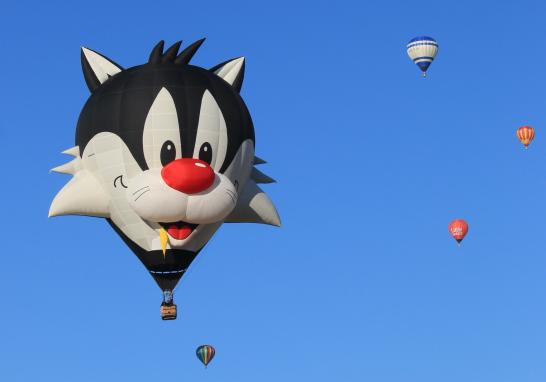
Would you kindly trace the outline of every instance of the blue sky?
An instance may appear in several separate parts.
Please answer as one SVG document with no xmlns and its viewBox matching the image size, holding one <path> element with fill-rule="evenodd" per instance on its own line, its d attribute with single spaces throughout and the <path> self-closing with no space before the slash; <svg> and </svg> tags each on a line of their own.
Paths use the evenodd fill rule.
<svg viewBox="0 0 546 382">
<path fill-rule="evenodd" d="M 545 380 L 546 323 L 546 191 L 545 160 L 546 92 L 545 5 L 538 1 L 461 1 L 277 2 L 72 2 L 17 2 L 4 4 L 0 17 L 2 61 L 0 155 L 3 165 L 3 246 L 0 270 L 0 380 L 12 381 L 149 381 L 164 377 L 182 381 L 248 381 L 501 382 L 537 382 Z M 248 62 L 242 93 L 255 123 L 258 155 L 269 161 L 261 169 L 279 181 L 266 187 L 281 214 L 283 228 L 232 224 L 222 227 L 191 267 L 176 291 L 179 319 L 167 323 L 159 319 L 160 291 L 140 263 L 102 219 L 78 217 L 46 218 L 50 202 L 68 177 L 47 172 L 67 159 L 59 153 L 73 145 L 75 124 L 88 92 L 80 70 L 79 49 L 82 45 L 95 49 L 127 68 L 144 62 L 157 40 L 191 42 L 202 37 L 208 38 L 192 62 L 205 68 L 243 54 Z M 407 40 L 422 33 L 436 37 L 441 49 L 425 81 L 404 52 Z M 469 221 L 471 231 L 459 249 L 448 234 L 447 223 L 458 216 Z M 207 371 L 198 363 L 193 350 L 202 343 L 213 343 L 218 353 Z M 519 144 L 514 133 L 521 124 L 535 125 L 537 136 L 528 151 Z"/>
</svg>

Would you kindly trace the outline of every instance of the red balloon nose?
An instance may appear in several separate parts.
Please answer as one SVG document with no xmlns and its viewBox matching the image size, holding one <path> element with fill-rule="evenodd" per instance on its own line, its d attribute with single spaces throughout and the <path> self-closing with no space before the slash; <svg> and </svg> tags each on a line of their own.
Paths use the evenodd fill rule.
<svg viewBox="0 0 546 382">
<path fill-rule="evenodd" d="M 215 174 L 213 170 L 208 163 L 198 159 L 190 159 L 184 158 L 175 160 L 164 166 L 161 172 L 162 177 L 167 185 L 174 189 L 187 194 L 193 194 L 198 193 L 207 189 L 211 186 L 214 180 Z"/>
</svg>

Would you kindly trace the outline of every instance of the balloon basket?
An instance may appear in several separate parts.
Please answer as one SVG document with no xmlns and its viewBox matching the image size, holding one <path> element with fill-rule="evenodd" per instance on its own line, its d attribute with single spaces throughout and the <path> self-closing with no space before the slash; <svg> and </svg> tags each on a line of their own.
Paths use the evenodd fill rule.
<svg viewBox="0 0 546 382">
<path fill-rule="evenodd" d="M 175 320 L 177 317 L 177 308 L 176 304 L 162 304 L 160 308 L 160 311 L 162 320 Z"/>
</svg>

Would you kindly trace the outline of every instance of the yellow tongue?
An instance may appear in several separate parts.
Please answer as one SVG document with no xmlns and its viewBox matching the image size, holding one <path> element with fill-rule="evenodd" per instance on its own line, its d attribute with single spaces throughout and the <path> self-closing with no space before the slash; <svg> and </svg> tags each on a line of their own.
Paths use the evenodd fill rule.
<svg viewBox="0 0 546 382">
<path fill-rule="evenodd" d="M 161 226 L 160 231 L 160 242 L 162 249 L 164 257 L 165 257 L 166 253 L 166 249 L 168 241 L 168 235 L 166 231 Z"/>
</svg>

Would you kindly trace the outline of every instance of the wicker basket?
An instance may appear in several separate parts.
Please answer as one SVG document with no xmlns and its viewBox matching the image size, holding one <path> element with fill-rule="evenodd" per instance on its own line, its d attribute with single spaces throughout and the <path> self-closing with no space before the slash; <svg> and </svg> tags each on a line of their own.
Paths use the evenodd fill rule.
<svg viewBox="0 0 546 382">
<path fill-rule="evenodd" d="M 161 317 L 164 320 L 173 320 L 177 318 L 177 306 L 174 304 L 170 304 L 168 305 L 162 305 L 160 309 Z"/>
</svg>

